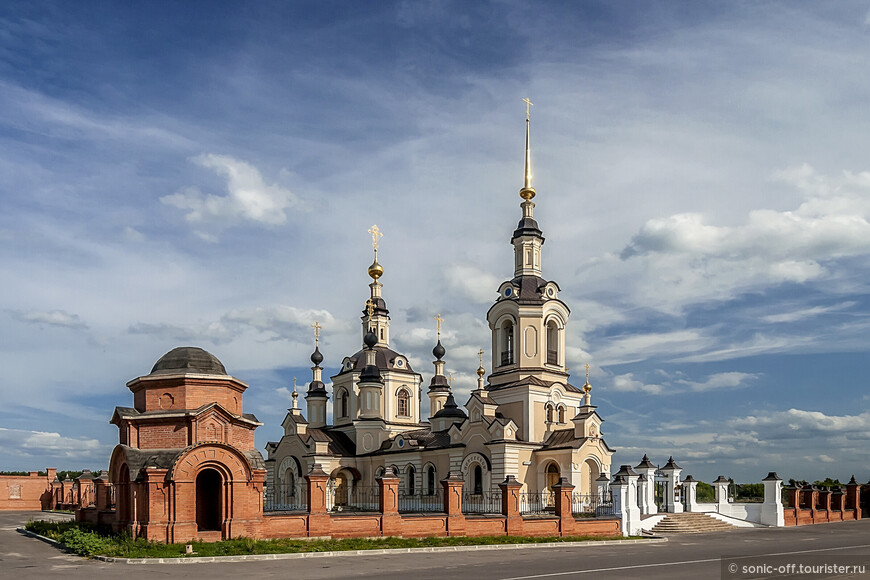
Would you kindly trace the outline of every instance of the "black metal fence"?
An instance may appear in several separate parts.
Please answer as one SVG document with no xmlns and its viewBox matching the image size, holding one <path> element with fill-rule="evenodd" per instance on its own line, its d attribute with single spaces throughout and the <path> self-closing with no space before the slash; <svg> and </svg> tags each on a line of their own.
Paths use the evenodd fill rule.
<svg viewBox="0 0 870 580">
<path fill-rule="evenodd" d="M 297 484 L 289 484 L 279 483 L 266 488 L 264 496 L 264 511 L 268 512 L 277 511 L 307 511 L 307 482 L 303 483 L 301 482 Z"/>
<path fill-rule="evenodd" d="M 430 513 L 444 513 L 444 502 L 443 489 L 434 489 L 432 494 L 422 492 L 410 494 L 404 491 L 399 491 L 398 504 L 398 511 L 401 513 L 419 513 L 423 512 Z"/>
<path fill-rule="evenodd" d="M 597 494 L 588 494 L 572 493 L 572 514 L 576 517 L 595 517 L 610 516 L 614 515 L 612 498 L 609 492 L 601 495 Z"/>
<path fill-rule="evenodd" d="M 334 480 L 328 482 L 326 495 L 327 509 L 334 512 L 351 511 L 379 511 L 379 498 L 380 494 L 378 486 L 367 486 L 355 485 L 351 486 L 341 485 L 337 485 Z"/>
<path fill-rule="evenodd" d="M 519 495 L 519 512 L 522 514 L 552 514 L 555 510 L 555 494 L 550 490 L 541 492 L 521 492 Z"/>
<path fill-rule="evenodd" d="M 502 494 L 501 489 L 496 488 L 491 490 L 485 490 L 478 494 L 470 493 L 463 493 L 462 500 L 462 512 L 466 514 L 502 514 Z"/>
</svg>

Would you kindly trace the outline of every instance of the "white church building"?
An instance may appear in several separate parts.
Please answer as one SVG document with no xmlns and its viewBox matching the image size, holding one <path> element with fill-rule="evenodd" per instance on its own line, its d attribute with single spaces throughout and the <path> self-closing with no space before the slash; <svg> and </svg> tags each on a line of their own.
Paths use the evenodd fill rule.
<svg viewBox="0 0 870 580">
<path fill-rule="evenodd" d="M 498 296 L 486 314 L 492 337 L 490 370 L 478 368 L 478 385 L 461 409 L 444 372 L 446 350 L 440 342 L 441 315 L 437 316 L 439 335 L 433 349 L 434 371 L 428 381 L 428 409 L 422 408 L 424 377 L 411 366 L 407 357 L 391 348 L 390 318 L 380 279 L 384 271 L 377 258 L 379 230 L 373 226 L 374 261 L 367 271 L 372 279 L 364 303 L 360 350 L 344 357 L 328 391 L 322 377 L 324 359 L 318 347 L 319 327 L 315 327 L 315 350 L 311 356 L 313 376 L 307 391 L 305 412 L 299 408 L 294 390 L 293 405 L 283 421 L 283 438 L 267 445 L 267 487 L 291 498 L 303 496 L 303 477 L 317 463 L 330 475 L 337 503 L 357 489 L 369 488 L 387 467 L 393 467 L 401 479 L 402 494 L 435 494 L 448 472 L 462 472 L 466 496 L 484 496 L 509 476 L 515 476 L 526 492 L 545 492 L 565 476 L 580 494 L 597 494 L 595 480 L 603 474 L 609 479 L 612 451 L 604 441 L 601 429 L 602 420 L 592 402 L 588 373 L 583 387 L 572 386 L 565 359 L 566 331 L 571 309 L 560 299 L 558 283 L 544 279 L 542 266 L 544 237 L 534 215 L 528 113 L 526 118 L 525 183 L 520 191 L 522 215 L 510 239 L 514 252 L 512 277 L 497 288 Z M 327 406 L 331 405 L 332 424 L 327 424 Z"/>
</svg>

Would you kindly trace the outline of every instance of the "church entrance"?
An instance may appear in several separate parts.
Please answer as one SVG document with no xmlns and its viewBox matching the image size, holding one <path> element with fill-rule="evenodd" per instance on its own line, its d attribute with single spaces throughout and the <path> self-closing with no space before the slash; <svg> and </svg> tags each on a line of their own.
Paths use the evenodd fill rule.
<svg viewBox="0 0 870 580">
<path fill-rule="evenodd" d="M 198 531 L 220 531 L 222 519 L 222 478 L 219 472 L 213 469 L 204 469 L 196 476 L 196 519 Z"/>
<path fill-rule="evenodd" d="M 554 486 L 558 484 L 560 480 L 560 473 L 558 465 L 553 462 L 548 465 L 546 475 L 546 501 L 548 507 L 555 507 L 555 495 Z"/>
</svg>

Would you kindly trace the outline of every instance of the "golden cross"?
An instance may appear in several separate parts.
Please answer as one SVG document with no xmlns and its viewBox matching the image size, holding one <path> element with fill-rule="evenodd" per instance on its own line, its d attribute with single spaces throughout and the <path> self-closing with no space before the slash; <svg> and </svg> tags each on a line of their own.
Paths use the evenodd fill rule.
<svg viewBox="0 0 870 580">
<path fill-rule="evenodd" d="M 323 326 L 319 325 L 319 321 L 315 321 L 314 325 L 310 325 L 314 328 L 315 342 L 317 346 L 319 343 L 319 339 L 320 331 L 322 327 Z"/>
<path fill-rule="evenodd" d="M 484 352 L 481 348 L 478 353 L 480 362 L 480 366 L 482 367 L 482 360 Z"/>
<path fill-rule="evenodd" d="M 522 101 L 526 103 L 527 113 L 527 120 L 529 120 L 530 116 L 530 106 L 533 106 L 533 103 L 527 98 L 522 99 L 524 100 Z"/>
<path fill-rule="evenodd" d="M 586 374 L 586 382 L 588 385 L 589 373 L 590 365 L 587 363 L 585 364 Z"/>
<path fill-rule="evenodd" d="M 450 386 L 452 387 L 453 383 L 453 374 L 454 373 L 450 372 L 448 377 Z"/>
<path fill-rule="evenodd" d="M 380 237 L 383 237 L 383 235 L 380 231 L 377 225 L 373 225 L 368 231 L 372 236 L 372 241 L 374 250 L 377 251 Z"/>
<path fill-rule="evenodd" d="M 370 318 L 373 316 L 374 304 L 372 300 L 368 299 L 366 302 L 366 310 L 369 317 Z"/>
<path fill-rule="evenodd" d="M 296 393 L 297 389 L 297 379 L 295 376 L 293 379 L 294 389 L 294 393 Z"/>
<path fill-rule="evenodd" d="M 436 322 L 437 326 L 437 334 L 439 341 L 440 339 L 442 321 L 443 323 L 444 319 L 442 318 L 440 313 L 439 313 L 433 318 Z"/>
</svg>

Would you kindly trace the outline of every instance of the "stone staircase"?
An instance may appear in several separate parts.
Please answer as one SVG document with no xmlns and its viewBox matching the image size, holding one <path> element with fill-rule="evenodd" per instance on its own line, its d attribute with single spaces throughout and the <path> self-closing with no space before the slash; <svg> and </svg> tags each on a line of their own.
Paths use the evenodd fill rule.
<svg viewBox="0 0 870 580">
<path fill-rule="evenodd" d="M 664 534 L 699 533 L 734 530 L 737 527 L 703 513 L 680 513 L 678 514 L 670 514 L 652 528 L 652 533 L 657 535 Z"/>
</svg>

